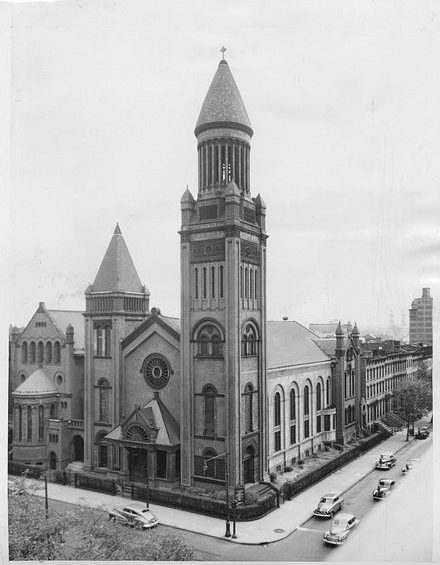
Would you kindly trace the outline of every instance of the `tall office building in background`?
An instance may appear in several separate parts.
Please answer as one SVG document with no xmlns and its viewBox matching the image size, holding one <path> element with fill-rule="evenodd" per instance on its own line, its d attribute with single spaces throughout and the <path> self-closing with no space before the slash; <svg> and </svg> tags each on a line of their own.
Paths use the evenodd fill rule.
<svg viewBox="0 0 440 565">
<path fill-rule="evenodd" d="M 417 344 L 422 343 L 426 345 L 432 345 L 433 337 L 433 299 L 430 294 L 430 288 L 422 288 L 422 297 L 413 299 L 409 313 L 409 338 L 411 344 Z"/>
</svg>

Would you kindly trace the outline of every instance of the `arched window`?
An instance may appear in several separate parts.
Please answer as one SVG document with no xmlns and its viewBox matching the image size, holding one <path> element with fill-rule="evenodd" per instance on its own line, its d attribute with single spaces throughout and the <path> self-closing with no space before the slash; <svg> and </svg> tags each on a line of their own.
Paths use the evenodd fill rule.
<svg viewBox="0 0 440 565">
<path fill-rule="evenodd" d="M 42 341 L 39 341 L 37 345 L 37 362 L 39 363 L 43 363 L 44 359 L 44 345 Z"/>
<path fill-rule="evenodd" d="M 258 299 L 258 269 L 255 269 L 254 278 L 254 282 L 255 290 L 254 295 L 255 299 Z"/>
<path fill-rule="evenodd" d="M 255 327 L 249 323 L 244 328 L 242 335 L 242 356 L 252 356 L 257 354 L 257 333 Z"/>
<path fill-rule="evenodd" d="M 254 388 L 252 384 L 248 383 L 244 390 L 245 412 L 245 433 L 252 432 L 253 430 L 253 398 Z"/>
<path fill-rule="evenodd" d="M 97 326 L 96 328 L 95 326 L 95 356 L 99 356 L 97 357 L 103 356 L 103 329 L 101 326 Z"/>
<path fill-rule="evenodd" d="M 203 389 L 202 393 L 204 397 L 204 435 L 208 435 L 212 436 L 216 435 L 216 400 L 217 392 L 216 388 L 212 385 L 208 384 Z"/>
<path fill-rule="evenodd" d="M 240 266 L 240 297 L 243 298 L 244 294 L 243 289 L 244 285 L 243 274 L 243 268 L 244 267 Z"/>
<path fill-rule="evenodd" d="M 23 422 L 22 417 L 23 419 L 22 410 L 22 406 L 18 406 L 18 416 L 17 414 L 18 420 L 18 440 L 21 442 L 23 439 Z"/>
<path fill-rule="evenodd" d="M 249 291 L 249 295 L 250 299 L 253 299 L 254 297 L 254 274 L 253 269 L 250 269 L 250 276 Z"/>
<path fill-rule="evenodd" d="M 45 359 L 46 357 L 46 363 L 51 363 L 52 361 L 52 344 L 51 342 L 47 342 L 46 345 L 46 354 Z"/>
<path fill-rule="evenodd" d="M 330 380 L 328 377 L 327 381 L 326 392 L 326 406 L 328 407 L 330 404 Z"/>
<path fill-rule="evenodd" d="M 39 435 L 38 433 L 39 438 L 39 442 L 43 442 L 44 440 L 44 407 L 40 405 L 38 409 L 38 417 Z"/>
<path fill-rule="evenodd" d="M 290 420 L 295 420 L 296 418 L 296 398 L 295 391 L 296 390 L 292 389 L 290 391 Z"/>
<path fill-rule="evenodd" d="M 106 356 L 110 356 L 111 354 L 111 327 L 107 324 L 104 329 L 104 355 Z"/>
<path fill-rule="evenodd" d="M 245 269 L 245 284 L 245 298 L 247 299 L 249 296 L 249 274 L 247 266 Z"/>
<path fill-rule="evenodd" d="M 28 405 L 27 410 L 27 442 L 32 442 L 32 407 Z"/>
<path fill-rule="evenodd" d="M 36 359 L 36 347 L 35 342 L 32 341 L 30 344 L 29 353 L 30 360 L 29 358 L 30 363 L 35 363 Z"/>
<path fill-rule="evenodd" d="M 309 388 L 307 384 L 304 388 L 304 414 L 305 416 L 309 415 Z"/>
<path fill-rule="evenodd" d="M 61 346 L 59 341 L 56 341 L 54 345 L 54 363 L 59 364 L 61 359 Z"/>
<path fill-rule="evenodd" d="M 206 267 L 203 267 L 202 272 L 202 296 L 205 300 L 207 297 L 207 276 Z"/>
<path fill-rule="evenodd" d="M 223 298 L 224 296 L 224 267 L 221 265 L 219 268 L 219 294 L 220 298 Z"/>
<path fill-rule="evenodd" d="M 279 392 L 278 391 L 275 395 L 274 400 L 274 425 L 276 426 L 280 426 L 281 424 L 281 397 Z"/>
<path fill-rule="evenodd" d="M 320 411 L 322 408 L 322 390 L 321 383 L 319 382 L 317 383 L 316 392 L 316 405 L 317 411 Z"/>
<path fill-rule="evenodd" d="M 98 382 L 97 386 L 99 391 L 99 422 L 110 422 L 110 393 L 111 387 L 109 383 L 105 378 L 101 378 Z"/>
<path fill-rule="evenodd" d="M 27 363 L 28 359 L 28 349 L 27 342 L 23 342 L 21 348 L 22 356 L 21 354 L 22 359 L 22 363 Z"/>
<path fill-rule="evenodd" d="M 200 329 L 197 335 L 198 352 L 196 353 L 201 357 L 223 357 L 223 348 L 220 333 L 214 325 L 207 324 Z"/>
<path fill-rule="evenodd" d="M 105 442 L 105 438 L 106 432 L 101 432 L 98 436 L 97 440 L 98 446 L 98 467 L 107 467 L 108 465 L 108 446 Z"/>
<path fill-rule="evenodd" d="M 50 407 L 49 417 L 52 419 L 56 419 L 57 415 L 56 406 L 55 404 L 51 404 Z"/>
<path fill-rule="evenodd" d="M 20 376 L 20 384 L 24 382 L 26 380 L 26 376 L 23 372 Z"/>
</svg>

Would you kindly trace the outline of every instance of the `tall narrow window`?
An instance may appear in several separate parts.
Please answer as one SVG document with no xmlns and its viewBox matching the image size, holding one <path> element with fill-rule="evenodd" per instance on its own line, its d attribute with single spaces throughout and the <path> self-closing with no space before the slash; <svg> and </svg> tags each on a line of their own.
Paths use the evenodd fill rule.
<svg viewBox="0 0 440 565">
<path fill-rule="evenodd" d="M 318 382 L 316 390 L 316 407 L 319 412 L 322 408 L 322 399 L 321 394 L 322 396 L 322 390 L 321 383 Z"/>
<path fill-rule="evenodd" d="M 109 407 L 110 393 L 111 388 L 109 382 L 104 377 L 98 381 L 99 397 L 99 422 L 109 422 L 110 420 Z"/>
<path fill-rule="evenodd" d="M 223 298 L 224 296 L 224 268 L 222 264 L 219 269 L 219 294 L 220 298 Z"/>
<path fill-rule="evenodd" d="M 304 389 L 304 414 L 305 416 L 309 415 L 309 388 L 307 384 Z"/>
<path fill-rule="evenodd" d="M 328 377 L 327 381 L 326 392 L 326 406 L 329 406 L 330 404 L 330 380 Z"/>
<path fill-rule="evenodd" d="M 242 299 L 244 294 L 243 289 L 244 284 L 243 275 L 243 268 L 244 267 L 240 266 L 240 296 Z"/>
<path fill-rule="evenodd" d="M 22 359 L 22 363 L 27 363 L 28 359 L 28 349 L 27 342 L 23 342 L 21 347 L 21 351 L 22 355 L 21 354 Z"/>
<path fill-rule="evenodd" d="M 109 325 L 106 325 L 104 329 L 104 355 L 106 356 L 110 356 L 111 354 L 111 329 Z"/>
<path fill-rule="evenodd" d="M 32 407 L 28 405 L 27 410 L 27 441 L 28 443 L 32 442 Z"/>
<path fill-rule="evenodd" d="M 249 289 L 249 295 L 250 299 L 253 299 L 254 295 L 254 274 L 253 269 L 250 269 L 250 275 L 249 273 L 250 278 Z"/>
<path fill-rule="evenodd" d="M 44 440 L 44 408 L 43 406 L 39 406 L 38 412 L 38 416 L 39 434 L 38 433 L 39 438 L 39 442 L 43 442 Z"/>
<path fill-rule="evenodd" d="M 30 363 L 35 363 L 36 359 L 36 347 L 35 342 L 32 341 L 30 344 L 29 353 L 29 359 Z"/>
<path fill-rule="evenodd" d="M 46 361 L 47 363 L 51 363 L 52 361 L 52 344 L 51 342 L 47 342 L 46 345 Z"/>
<path fill-rule="evenodd" d="M 95 355 L 99 357 L 103 355 L 103 329 L 100 325 L 95 328 Z"/>
<path fill-rule="evenodd" d="M 290 394 L 290 420 L 295 420 L 296 418 L 296 407 L 295 402 L 296 404 L 296 399 L 295 390 L 293 389 L 291 389 Z"/>
<path fill-rule="evenodd" d="M 211 298 L 214 298 L 215 296 L 215 268 L 213 265 L 211 268 Z"/>
<path fill-rule="evenodd" d="M 202 272 L 202 295 L 205 300 L 207 296 L 207 276 L 206 269 L 207 268 L 203 267 Z"/>
<path fill-rule="evenodd" d="M 37 362 L 39 363 L 43 363 L 44 359 L 44 346 L 43 342 L 39 341 L 37 347 Z"/>
<path fill-rule="evenodd" d="M 60 342 L 56 341 L 54 345 L 54 363 L 58 364 L 60 363 L 61 353 L 61 347 Z"/>
<path fill-rule="evenodd" d="M 195 268 L 194 271 L 194 298 L 197 299 L 199 298 L 199 287 L 198 272 L 198 268 Z"/>
<path fill-rule="evenodd" d="M 245 433 L 252 432 L 253 430 L 253 394 L 254 390 L 253 385 L 250 383 L 246 385 L 244 392 L 245 408 Z"/>
<path fill-rule="evenodd" d="M 274 402 L 274 425 L 276 426 L 280 426 L 281 424 L 281 398 L 280 393 L 277 392 L 275 395 Z"/>
<path fill-rule="evenodd" d="M 290 427 L 290 444 L 292 445 L 296 443 L 296 425 L 294 424 L 293 423 Z"/>
<path fill-rule="evenodd" d="M 206 385 L 201 393 L 204 395 L 204 435 L 208 435 L 212 436 L 215 435 L 215 415 L 216 399 L 217 391 L 213 385 Z"/>
<path fill-rule="evenodd" d="M 21 442 L 23 439 L 23 422 L 22 417 L 23 419 L 22 410 L 22 406 L 18 406 L 18 440 Z"/>
<path fill-rule="evenodd" d="M 245 298 L 247 299 L 249 296 L 249 276 L 248 269 L 246 266 L 245 271 Z"/>
<path fill-rule="evenodd" d="M 106 434 L 107 433 L 103 432 L 98 436 L 98 467 L 107 467 L 108 465 L 108 445 L 104 443 L 105 439 L 104 438 Z"/>
<path fill-rule="evenodd" d="M 51 419 L 55 419 L 57 416 L 56 406 L 55 404 L 51 404 L 50 407 L 50 411 L 49 416 Z"/>
<path fill-rule="evenodd" d="M 254 296 L 257 301 L 259 297 L 258 294 L 258 271 L 259 270 L 255 269 L 254 278 L 254 283 L 255 289 Z"/>
</svg>

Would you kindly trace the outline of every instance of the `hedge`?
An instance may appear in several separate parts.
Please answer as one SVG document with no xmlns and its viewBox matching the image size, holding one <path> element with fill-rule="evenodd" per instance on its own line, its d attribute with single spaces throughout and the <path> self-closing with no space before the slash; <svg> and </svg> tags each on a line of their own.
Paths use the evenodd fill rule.
<svg viewBox="0 0 440 565">
<path fill-rule="evenodd" d="M 82 472 L 77 472 L 73 474 L 74 480 L 74 486 L 87 489 L 109 493 L 113 495 L 117 494 L 118 488 L 116 479 L 109 479 L 102 477 L 94 475 L 90 475 Z"/>
<path fill-rule="evenodd" d="M 12 475 L 22 475 L 26 470 L 28 471 L 27 476 L 30 478 L 39 479 L 46 468 L 40 465 L 30 465 L 12 460 L 8 460 L 8 473 Z"/>
<path fill-rule="evenodd" d="M 317 482 L 331 473 L 357 457 L 378 443 L 383 440 L 383 433 L 378 433 L 361 442 L 358 446 L 347 450 L 337 457 L 329 461 L 322 466 L 310 472 L 294 482 L 287 482 L 282 487 L 282 497 L 289 499 L 297 495 L 311 485 Z"/>
</svg>

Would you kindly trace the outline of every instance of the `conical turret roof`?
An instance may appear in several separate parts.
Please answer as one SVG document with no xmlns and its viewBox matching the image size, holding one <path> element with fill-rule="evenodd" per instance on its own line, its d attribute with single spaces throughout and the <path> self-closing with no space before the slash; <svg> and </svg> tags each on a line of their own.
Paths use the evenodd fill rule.
<svg viewBox="0 0 440 565">
<path fill-rule="evenodd" d="M 226 60 L 222 59 L 219 64 L 217 71 L 212 81 L 202 107 L 195 129 L 196 137 L 200 132 L 213 127 L 232 127 L 238 129 L 242 129 L 252 136 L 253 133 L 250 121 L 239 91 Z"/>
<path fill-rule="evenodd" d="M 115 230 L 91 289 L 92 292 L 130 292 L 143 293 L 145 290 L 140 280 L 120 229 L 119 224 L 116 224 Z"/>
</svg>

